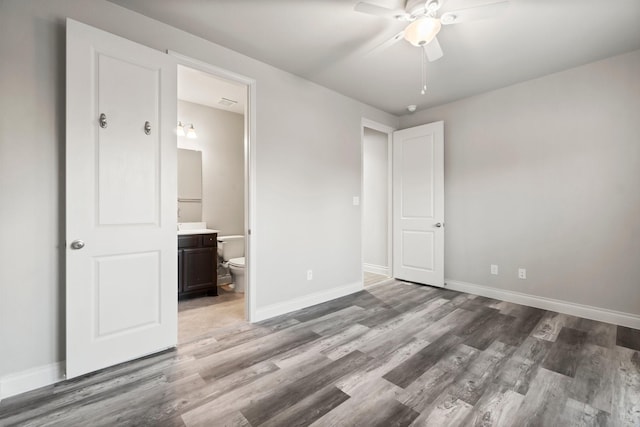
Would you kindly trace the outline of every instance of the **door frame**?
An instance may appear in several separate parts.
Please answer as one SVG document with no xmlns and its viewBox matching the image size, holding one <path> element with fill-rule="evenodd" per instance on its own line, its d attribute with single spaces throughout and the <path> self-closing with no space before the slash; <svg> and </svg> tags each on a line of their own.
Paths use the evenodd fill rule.
<svg viewBox="0 0 640 427">
<path fill-rule="evenodd" d="M 364 201 L 364 137 L 365 127 L 387 135 L 387 253 L 388 277 L 393 277 L 393 179 L 393 134 L 397 129 L 366 118 L 361 118 L 361 160 L 360 164 L 361 176 L 361 184 L 360 182 L 362 201 Z M 361 207 L 360 223 L 361 221 L 361 260 L 360 264 L 361 272 L 361 278 L 364 274 L 364 223 L 363 219 L 364 215 L 364 211 Z"/>
<path fill-rule="evenodd" d="M 256 283 L 257 285 L 255 262 L 256 245 L 254 240 L 256 219 L 255 211 L 256 201 L 256 163 L 255 159 L 256 145 L 256 80 L 251 78 L 208 63 L 190 57 L 168 49 L 166 53 L 175 58 L 178 64 L 207 73 L 220 78 L 244 85 L 247 89 L 247 95 L 244 119 L 244 154 L 245 164 L 244 195 L 245 207 L 244 212 L 245 234 L 245 255 L 246 261 L 245 282 L 245 319 L 249 322 L 253 322 L 256 317 Z"/>
</svg>

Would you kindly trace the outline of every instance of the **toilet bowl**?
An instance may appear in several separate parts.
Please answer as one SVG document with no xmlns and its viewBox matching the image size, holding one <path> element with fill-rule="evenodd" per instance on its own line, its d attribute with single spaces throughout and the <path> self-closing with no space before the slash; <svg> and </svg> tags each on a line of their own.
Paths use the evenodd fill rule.
<svg viewBox="0 0 640 427">
<path fill-rule="evenodd" d="M 244 293 L 245 289 L 245 257 L 239 257 L 228 260 L 228 266 L 233 280 L 234 288 L 235 292 Z"/>
<path fill-rule="evenodd" d="M 225 265 L 229 268 L 233 282 L 235 292 L 242 293 L 245 291 L 245 267 L 244 244 L 244 236 L 240 235 L 234 235 L 232 236 L 218 236 L 218 250 L 220 255 L 224 261 Z"/>
</svg>

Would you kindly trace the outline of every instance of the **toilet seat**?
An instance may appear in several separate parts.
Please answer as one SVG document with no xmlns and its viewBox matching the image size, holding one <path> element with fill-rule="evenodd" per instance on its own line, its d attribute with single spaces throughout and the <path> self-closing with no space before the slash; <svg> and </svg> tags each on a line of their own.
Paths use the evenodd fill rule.
<svg viewBox="0 0 640 427">
<path fill-rule="evenodd" d="M 237 258 L 233 258 L 228 261 L 228 265 L 232 267 L 243 268 L 245 267 L 245 257 L 241 257 Z"/>
</svg>

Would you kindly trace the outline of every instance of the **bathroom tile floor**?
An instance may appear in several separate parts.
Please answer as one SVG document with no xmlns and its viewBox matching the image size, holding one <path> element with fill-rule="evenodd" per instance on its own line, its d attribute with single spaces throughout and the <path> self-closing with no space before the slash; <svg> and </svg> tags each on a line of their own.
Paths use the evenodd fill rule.
<svg viewBox="0 0 640 427">
<path fill-rule="evenodd" d="M 175 349 L 0 401 L 0 425 L 119 426 L 411 426 L 640 426 L 640 331 L 618 326 L 458 292 L 390 281 L 338 299 L 255 324 L 241 322 L 216 329 Z"/>
<path fill-rule="evenodd" d="M 244 294 L 235 292 L 226 286 L 219 286 L 217 297 L 206 296 L 185 299 L 178 301 L 178 343 L 182 344 L 190 342 L 204 335 L 212 333 L 221 328 L 232 326 L 239 323 L 245 323 L 245 311 Z"/>
<path fill-rule="evenodd" d="M 363 283 L 365 288 L 367 287 L 376 285 L 386 281 L 391 280 L 390 278 L 384 275 L 367 272 L 365 271 L 363 274 Z"/>
</svg>

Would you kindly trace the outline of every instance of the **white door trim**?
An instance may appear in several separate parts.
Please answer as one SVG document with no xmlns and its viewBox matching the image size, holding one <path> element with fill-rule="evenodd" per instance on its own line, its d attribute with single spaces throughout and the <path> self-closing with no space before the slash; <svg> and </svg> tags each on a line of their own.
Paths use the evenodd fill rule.
<svg viewBox="0 0 640 427">
<path fill-rule="evenodd" d="M 168 54 L 176 59 L 178 64 L 202 71 L 227 80 L 246 85 L 247 89 L 247 100 L 245 118 L 244 140 L 245 150 L 245 247 L 246 266 L 247 270 L 245 278 L 245 317 L 248 322 L 256 322 L 257 282 L 256 278 L 255 255 L 257 246 L 256 239 L 256 217 L 255 213 L 256 199 L 256 163 L 255 159 L 256 141 L 256 80 L 252 78 L 233 72 L 187 56 L 171 50 L 166 50 Z"/>
<path fill-rule="evenodd" d="M 392 201 L 393 177 L 392 173 L 393 157 L 392 159 L 393 149 L 393 133 L 396 129 L 392 127 L 382 124 L 366 118 L 361 118 L 361 162 L 360 166 L 361 174 L 361 195 L 363 194 L 364 186 L 363 175 L 364 143 L 364 129 L 367 128 L 383 133 L 387 135 L 387 175 L 388 179 L 387 186 L 387 263 L 387 275 L 393 278 L 393 236 L 392 232 L 393 224 L 393 208 Z M 364 236 L 364 223 L 363 218 L 364 212 L 361 208 L 361 270 L 362 277 L 364 270 Z"/>
</svg>

